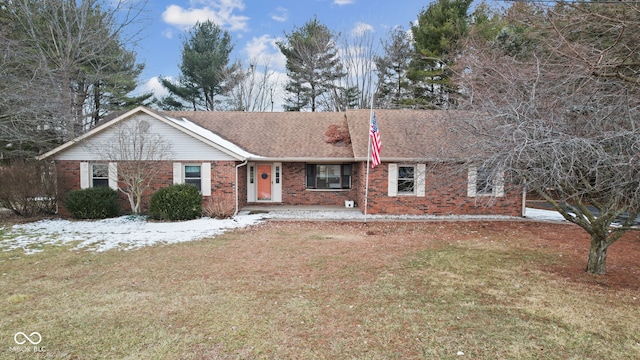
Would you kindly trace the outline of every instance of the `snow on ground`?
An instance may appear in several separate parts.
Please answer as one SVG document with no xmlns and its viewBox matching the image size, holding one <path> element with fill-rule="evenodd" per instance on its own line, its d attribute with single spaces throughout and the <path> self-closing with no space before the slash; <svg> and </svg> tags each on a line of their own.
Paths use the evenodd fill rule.
<svg viewBox="0 0 640 360">
<path fill-rule="evenodd" d="M 74 249 L 87 249 L 99 252 L 112 249 L 129 250 L 159 244 L 169 244 L 197 240 L 221 234 L 226 230 L 248 226 L 260 222 L 263 217 L 259 215 L 243 215 L 229 219 L 217 220 L 219 219 L 203 218 L 189 221 L 173 222 L 159 222 L 147 221 L 145 217 L 124 216 L 115 218 L 91 221 L 72 221 L 59 219 L 51 220 L 43 220 L 31 223 L 15 225 L 5 230 L 5 237 L 14 239 L 4 240 L 0 232 L 0 249 L 7 251 L 23 248 L 26 254 L 40 252 L 43 244 L 61 245 L 72 243 L 77 243 Z"/>
<path fill-rule="evenodd" d="M 52 220 L 43 220 L 31 223 L 19 224 L 6 228 L 0 228 L 0 250 L 5 251 L 23 249 L 28 254 L 41 251 L 44 244 L 53 245 L 75 244 L 74 248 L 100 252 L 113 249 L 126 250 L 161 244 L 169 244 L 210 238 L 220 234 L 227 230 L 244 227 L 259 223 L 265 219 L 332 220 L 364 220 L 364 215 L 358 211 L 339 211 L 289 210 L 257 214 L 241 213 L 231 219 L 222 220 L 207 218 L 177 222 L 159 222 L 147 221 L 146 217 L 124 216 L 110 219 L 90 221 L 74 221 L 58 219 Z M 367 219 L 374 221 L 383 220 L 466 220 L 515 219 L 510 217 L 500 216 L 392 216 L 368 215 Z M 527 208 L 526 218 L 545 221 L 563 220 L 562 216 L 554 211 Z"/>
<path fill-rule="evenodd" d="M 531 208 L 526 208 L 525 217 L 528 218 L 537 220 L 542 221 L 566 221 L 560 213 L 556 211 L 539 209 Z"/>
</svg>

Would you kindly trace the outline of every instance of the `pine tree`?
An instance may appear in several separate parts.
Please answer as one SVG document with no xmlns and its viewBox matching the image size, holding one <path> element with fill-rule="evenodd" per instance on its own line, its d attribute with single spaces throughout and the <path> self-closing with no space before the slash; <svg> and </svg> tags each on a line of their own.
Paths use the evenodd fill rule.
<svg viewBox="0 0 640 360">
<path fill-rule="evenodd" d="M 160 81 L 170 93 L 170 98 L 162 99 L 160 103 L 173 107 L 182 103 L 184 108 L 191 107 L 195 110 L 214 111 L 220 102 L 217 97 L 228 93 L 234 84 L 235 74 L 240 66 L 236 63 L 230 65 L 230 53 L 234 50 L 230 34 L 209 20 L 202 23 L 197 23 L 184 40 L 180 67 L 181 75 L 177 83 L 172 83 L 167 78 Z"/>
<path fill-rule="evenodd" d="M 346 75 L 339 60 L 335 46 L 335 35 L 315 18 L 286 35 L 286 42 L 278 42 L 279 50 L 287 57 L 286 67 L 289 80 L 284 89 L 291 95 L 286 98 L 284 108 L 289 111 L 300 111 L 307 108 L 313 111 L 321 110 L 319 98 L 325 95 L 330 99 L 335 97 L 330 96 L 332 92 L 340 93 L 338 81 Z M 323 105 L 324 110 L 335 110 L 340 108 L 340 104 L 336 100 Z"/>
<path fill-rule="evenodd" d="M 414 56 L 411 62 L 408 77 L 414 84 L 413 88 L 416 105 L 428 108 L 448 108 L 455 100 L 455 86 L 450 82 L 451 68 L 457 55 L 457 43 L 467 32 L 469 18 L 467 12 L 473 0 L 439 0 L 430 5 L 420 13 L 417 24 L 411 27 L 414 41 Z"/>
<path fill-rule="evenodd" d="M 375 63 L 378 70 L 378 88 L 376 96 L 377 100 L 376 105 L 382 108 L 400 108 L 409 106 L 412 102 L 411 82 L 408 78 L 409 63 L 411 59 L 412 47 L 410 36 L 402 27 L 397 27 L 388 32 L 388 38 L 382 41 L 384 55 L 375 58 Z"/>
</svg>

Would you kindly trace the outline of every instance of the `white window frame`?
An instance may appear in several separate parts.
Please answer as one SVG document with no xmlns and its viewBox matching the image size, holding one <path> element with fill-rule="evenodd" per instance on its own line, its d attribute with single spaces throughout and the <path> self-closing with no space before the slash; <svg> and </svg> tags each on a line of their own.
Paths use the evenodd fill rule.
<svg viewBox="0 0 640 360">
<path fill-rule="evenodd" d="M 104 182 L 107 188 L 109 184 L 109 164 L 105 163 L 91 163 L 90 166 L 90 187 L 96 187 L 96 181 Z M 101 172 L 100 168 L 104 168 L 105 171 L 104 176 L 97 176 L 95 172 Z M 103 185 L 98 185 L 101 186 Z"/>
<path fill-rule="evenodd" d="M 406 165 L 402 164 L 398 165 L 397 192 L 398 195 L 415 195 L 416 191 L 416 179 L 416 165 Z M 403 182 L 409 183 L 413 181 L 413 186 L 411 191 L 401 191 L 400 187 Z M 411 177 L 401 178 L 401 173 L 403 168 L 412 169 L 413 176 Z"/>
<path fill-rule="evenodd" d="M 203 171 L 202 166 L 201 164 L 184 164 L 182 168 L 184 183 L 191 183 L 195 185 L 199 185 L 198 188 L 200 192 L 202 188 L 202 175 Z M 188 168 L 197 168 L 198 170 L 199 176 L 189 176 L 189 174 L 187 171 Z"/>
<path fill-rule="evenodd" d="M 108 187 L 114 190 L 118 190 L 118 184 L 117 163 L 113 162 L 103 163 L 105 162 L 98 162 L 94 163 L 86 162 L 80 162 L 80 188 L 83 189 L 93 187 L 93 165 L 107 165 L 108 173 L 107 177 L 108 181 Z"/>
<path fill-rule="evenodd" d="M 409 196 L 426 197 L 426 192 L 425 186 L 426 182 L 426 164 L 400 164 L 390 163 L 388 166 L 388 197 L 403 196 Z M 399 182 L 399 171 L 400 167 L 414 167 L 414 192 L 400 192 L 398 188 Z"/>
<path fill-rule="evenodd" d="M 478 167 L 474 165 L 470 165 L 468 171 L 467 197 L 504 197 L 504 176 L 503 172 L 497 172 L 491 184 L 491 192 L 480 192 L 478 188 Z"/>
<path fill-rule="evenodd" d="M 173 165 L 173 184 L 181 184 L 185 183 L 185 172 L 186 166 L 200 166 L 200 191 L 203 196 L 211 196 L 211 163 L 207 162 L 199 163 L 186 163 L 175 162 Z"/>
</svg>

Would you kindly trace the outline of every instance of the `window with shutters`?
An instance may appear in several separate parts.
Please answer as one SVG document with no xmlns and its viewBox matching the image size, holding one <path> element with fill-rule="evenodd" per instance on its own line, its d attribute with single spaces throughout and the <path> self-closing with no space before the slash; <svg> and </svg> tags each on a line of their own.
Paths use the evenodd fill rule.
<svg viewBox="0 0 640 360">
<path fill-rule="evenodd" d="M 197 187 L 200 192 L 202 188 L 202 180 L 201 165 L 184 165 L 184 182 L 188 184 L 192 184 Z"/>
<path fill-rule="evenodd" d="M 398 170 L 397 191 L 398 194 L 415 194 L 415 189 L 416 181 L 415 176 L 416 172 L 415 170 L 415 166 L 404 166 L 400 165 L 402 166 L 398 166 Z"/>
<path fill-rule="evenodd" d="M 389 163 L 388 165 L 388 196 L 392 197 L 397 196 L 410 196 L 425 197 L 426 175 L 426 164 L 417 164 L 413 165 Z"/>
<path fill-rule="evenodd" d="M 109 187 L 109 168 L 108 164 L 91 164 L 91 187 Z"/>
<path fill-rule="evenodd" d="M 491 168 L 483 167 L 470 166 L 468 173 L 468 188 L 467 192 L 469 197 L 482 196 L 498 196 L 496 197 L 504 196 L 504 176 L 502 172 Z"/>
</svg>

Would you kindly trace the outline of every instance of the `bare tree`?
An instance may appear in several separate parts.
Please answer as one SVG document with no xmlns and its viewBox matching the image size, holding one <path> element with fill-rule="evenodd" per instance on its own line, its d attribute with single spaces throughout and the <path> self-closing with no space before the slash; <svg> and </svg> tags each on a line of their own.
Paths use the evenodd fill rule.
<svg viewBox="0 0 640 360">
<path fill-rule="evenodd" d="M 640 15 L 638 3 L 617 3 L 590 3 L 560 4 L 550 7 L 521 4 L 509 14 L 514 33 L 525 34 L 517 27 L 527 27 L 526 36 L 516 41 L 528 46 L 516 46 L 521 50 L 505 55 L 505 41 L 486 41 L 476 38 L 467 44 L 467 50 L 460 63 L 459 80 L 467 97 L 464 106 L 482 113 L 470 122 L 460 122 L 458 128 L 477 140 L 469 144 L 470 150 L 479 156 L 477 161 L 505 170 L 513 181 L 520 182 L 545 199 L 567 220 L 580 226 L 591 236 L 591 242 L 586 272 L 605 275 L 607 249 L 632 227 L 640 210 L 640 65 L 640 48 L 637 44 Z"/>
<path fill-rule="evenodd" d="M 228 103 L 230 108 L 235 111 L 242 111 L 259 112 L 268 111 L 273 109 L 273 98 L 277 85 L 277 76 L 275 76 L 275 71 L 271 70 L 268 63 L 260 64 L 253 58 L 249 63 L 247 70 L 241 70 L 240 81 L 234 81 L 235 85 L 229 94 L 229 98 Z"/>
<path fill-rule="evenodd" d="M 137 41 L 140 29 L 136 27 L 144 7 L 144 2 L 122 0 L 106 2 L 95 0 L 72 1 L 68 0 L 37 1 L 29 0 L 13 0 L 9 6 L 0 8 L 0 44 L 8 56 L 3 58 L 2 70 L 3 80 L 7 79 L 6 88 L 0 84 L 0 91 L 9 94 L 13 89 L 17 89 L 18 102 L 0 100 L 0 106 L 5 105 L 14 123 L 14 129 L 27 133 L 35 128 L 46 133 L 53 133 L 63 141 L 73 138 L 80 132 L 93 125 L 110 109 L 130 101 L 125 95 L 135 87 L 135 80 L 144 67 L 135 63 L 135 53 L 127 48 Z M 15 113 L 28 115 L 23 118 Z"/>
<path fill-rule="evenodd" d="M 374 45 L 375 41 L 375 33 L 372 31 L 355 30 L 341 37 L 341 54 L 340 59 L 347 75 L 343 78 L 343 86 L 335 86 L 331 95 L 335 98 L 334 102 L 340 102 L 345 103 L 345 107 L 361 109 L 365 109 L 371 107 L 371 99 L 376 87 L 375 66 L 376 46 Z M 347 89 L 345 92 L 339 92 L 334 90 L 341 88 Z"/>
<path fill-rule="evenodd" d="M 163 170 L 157 162 L 172 159 L 171 144 L 159 134 L 152 131 L 150 123 L 141 119 L 136 119 L 124 123 L 118 124 L 112 137 L 105 142 L 95 146 L 90 150 L 97 154 L 104 160 L 115 163 L 117 167 L 118 185 L 118 190 L 126 195 L 131 207 L 131 211 L 135 214 L 140 214 L 143 194 L 149 189 L 152 182 Z"/>
<path fill-rule="evenodd" d="M 26 161 L 19 159 L 8 162 L 5 166 L 0 166 L 0 206 L 11 210 L 14 214 L 27 217 L 45 214 L 51 214 L 55 213 L 57 203 L 56 192 L 55 169 L 53 164 L 46 162 Z"/>
</svg>

